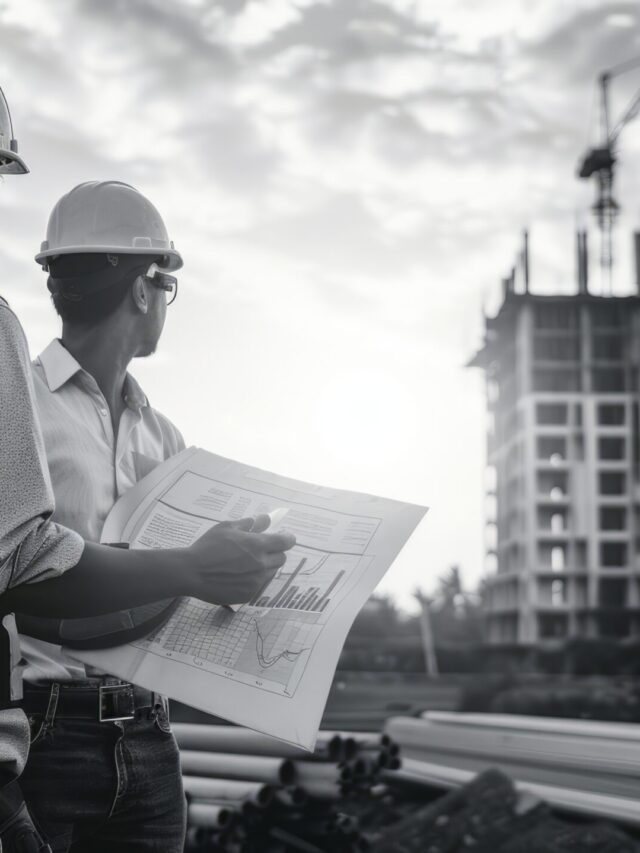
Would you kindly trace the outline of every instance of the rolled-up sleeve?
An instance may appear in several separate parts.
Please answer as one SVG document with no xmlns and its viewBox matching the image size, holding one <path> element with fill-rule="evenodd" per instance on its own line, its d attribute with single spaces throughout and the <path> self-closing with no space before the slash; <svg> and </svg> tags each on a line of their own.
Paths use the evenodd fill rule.
<svg viewBox="0 0 640 853">
<path fill-rule="evenodd" d="M 49 520 L 55 507 L 42 436 L 36 414 L 34 390 L 27 345 L 21 326 L 4 301 L 0 299 L 0 593 L 17 584 L 44 580 L 61 574 L 79 562 L 84 546 L 81 536 Z"/>
</svg>

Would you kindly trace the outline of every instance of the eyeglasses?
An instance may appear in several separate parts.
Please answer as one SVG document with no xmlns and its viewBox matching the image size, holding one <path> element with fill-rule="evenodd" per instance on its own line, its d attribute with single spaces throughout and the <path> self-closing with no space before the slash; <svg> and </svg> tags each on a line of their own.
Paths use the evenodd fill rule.
<svg viewBox="0 0 640 853">
<path fill-rule="evenodd" d="M 153 285 L 167 293 L 167 305 L 171 305 L 175 301 L 178 290 L 178 281 L 176 277 L 156 270 L 153 274 L 148 274 L 144 276 Z"/>
</svg>

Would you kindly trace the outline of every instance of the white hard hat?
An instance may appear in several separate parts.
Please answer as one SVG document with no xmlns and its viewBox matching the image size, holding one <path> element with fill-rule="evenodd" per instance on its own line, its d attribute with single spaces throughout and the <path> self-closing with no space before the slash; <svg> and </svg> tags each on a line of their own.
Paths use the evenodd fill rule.
<svg viewBox="0 0 640 853">
<path fill-rule="evenodd" d="M 0 174 L 24 174 L 30 171 L 22 159 L 18 154 L 17 140 L 13 137 L 13 130 L 11 118 L 7 102 L 1 88 L 0 91 Z"/>
<path fill-rule="evenodd" d="M 178 270 L 183 264 L 182 257 L 169 239 L 163 220 L 154 205 L 132 186 L 118 181 L 93 181 L 80 184 L 61 198 L 54 207 L 49 219 L 46 238 L 34 259 L 46 269 L 51 258 L 63 255 L 85 253 L 96 253 L 140 255 L 164 255 L 163 269 Z"/>
</svg>

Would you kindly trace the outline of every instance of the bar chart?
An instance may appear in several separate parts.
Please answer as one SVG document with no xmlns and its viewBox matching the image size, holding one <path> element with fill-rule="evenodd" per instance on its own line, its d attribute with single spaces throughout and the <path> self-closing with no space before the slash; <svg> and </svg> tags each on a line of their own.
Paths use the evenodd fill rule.
<svg viewBox="0 0 640 853">
<path fill-rule="evenodd" d="M 327 609 L 351 571 L 355 569 L 360 561 L 359 556 L 349 555 L 322 555 L 321 559 L 301 548 L 293 548 L 286 564 L 264 590 L 259 591 L 250 604 L 257 607 L 287 609 L 320 613 Z"/>
</svg>

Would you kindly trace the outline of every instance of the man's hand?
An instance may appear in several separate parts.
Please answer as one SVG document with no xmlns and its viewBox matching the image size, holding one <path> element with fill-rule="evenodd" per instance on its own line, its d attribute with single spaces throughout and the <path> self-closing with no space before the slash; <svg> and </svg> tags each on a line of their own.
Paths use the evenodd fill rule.
<svg viewBox="0 0 640 853">
<path fill-rule="evenodd" d="M 187 572 L 191 574 L 189 581 L 189 595 L 214 604 L 238 604 L 250 600 L 256 592 L 267 584 L 276 572 L 286 561 L 286 552 L 295 545 L 295 537 L 287 533 L 268 534 L 263 532 L 269 525 L 270 519 L 266 514 L 251 518 L 221 522 L 202 535 L 188 550 Z"/>
</svg>

